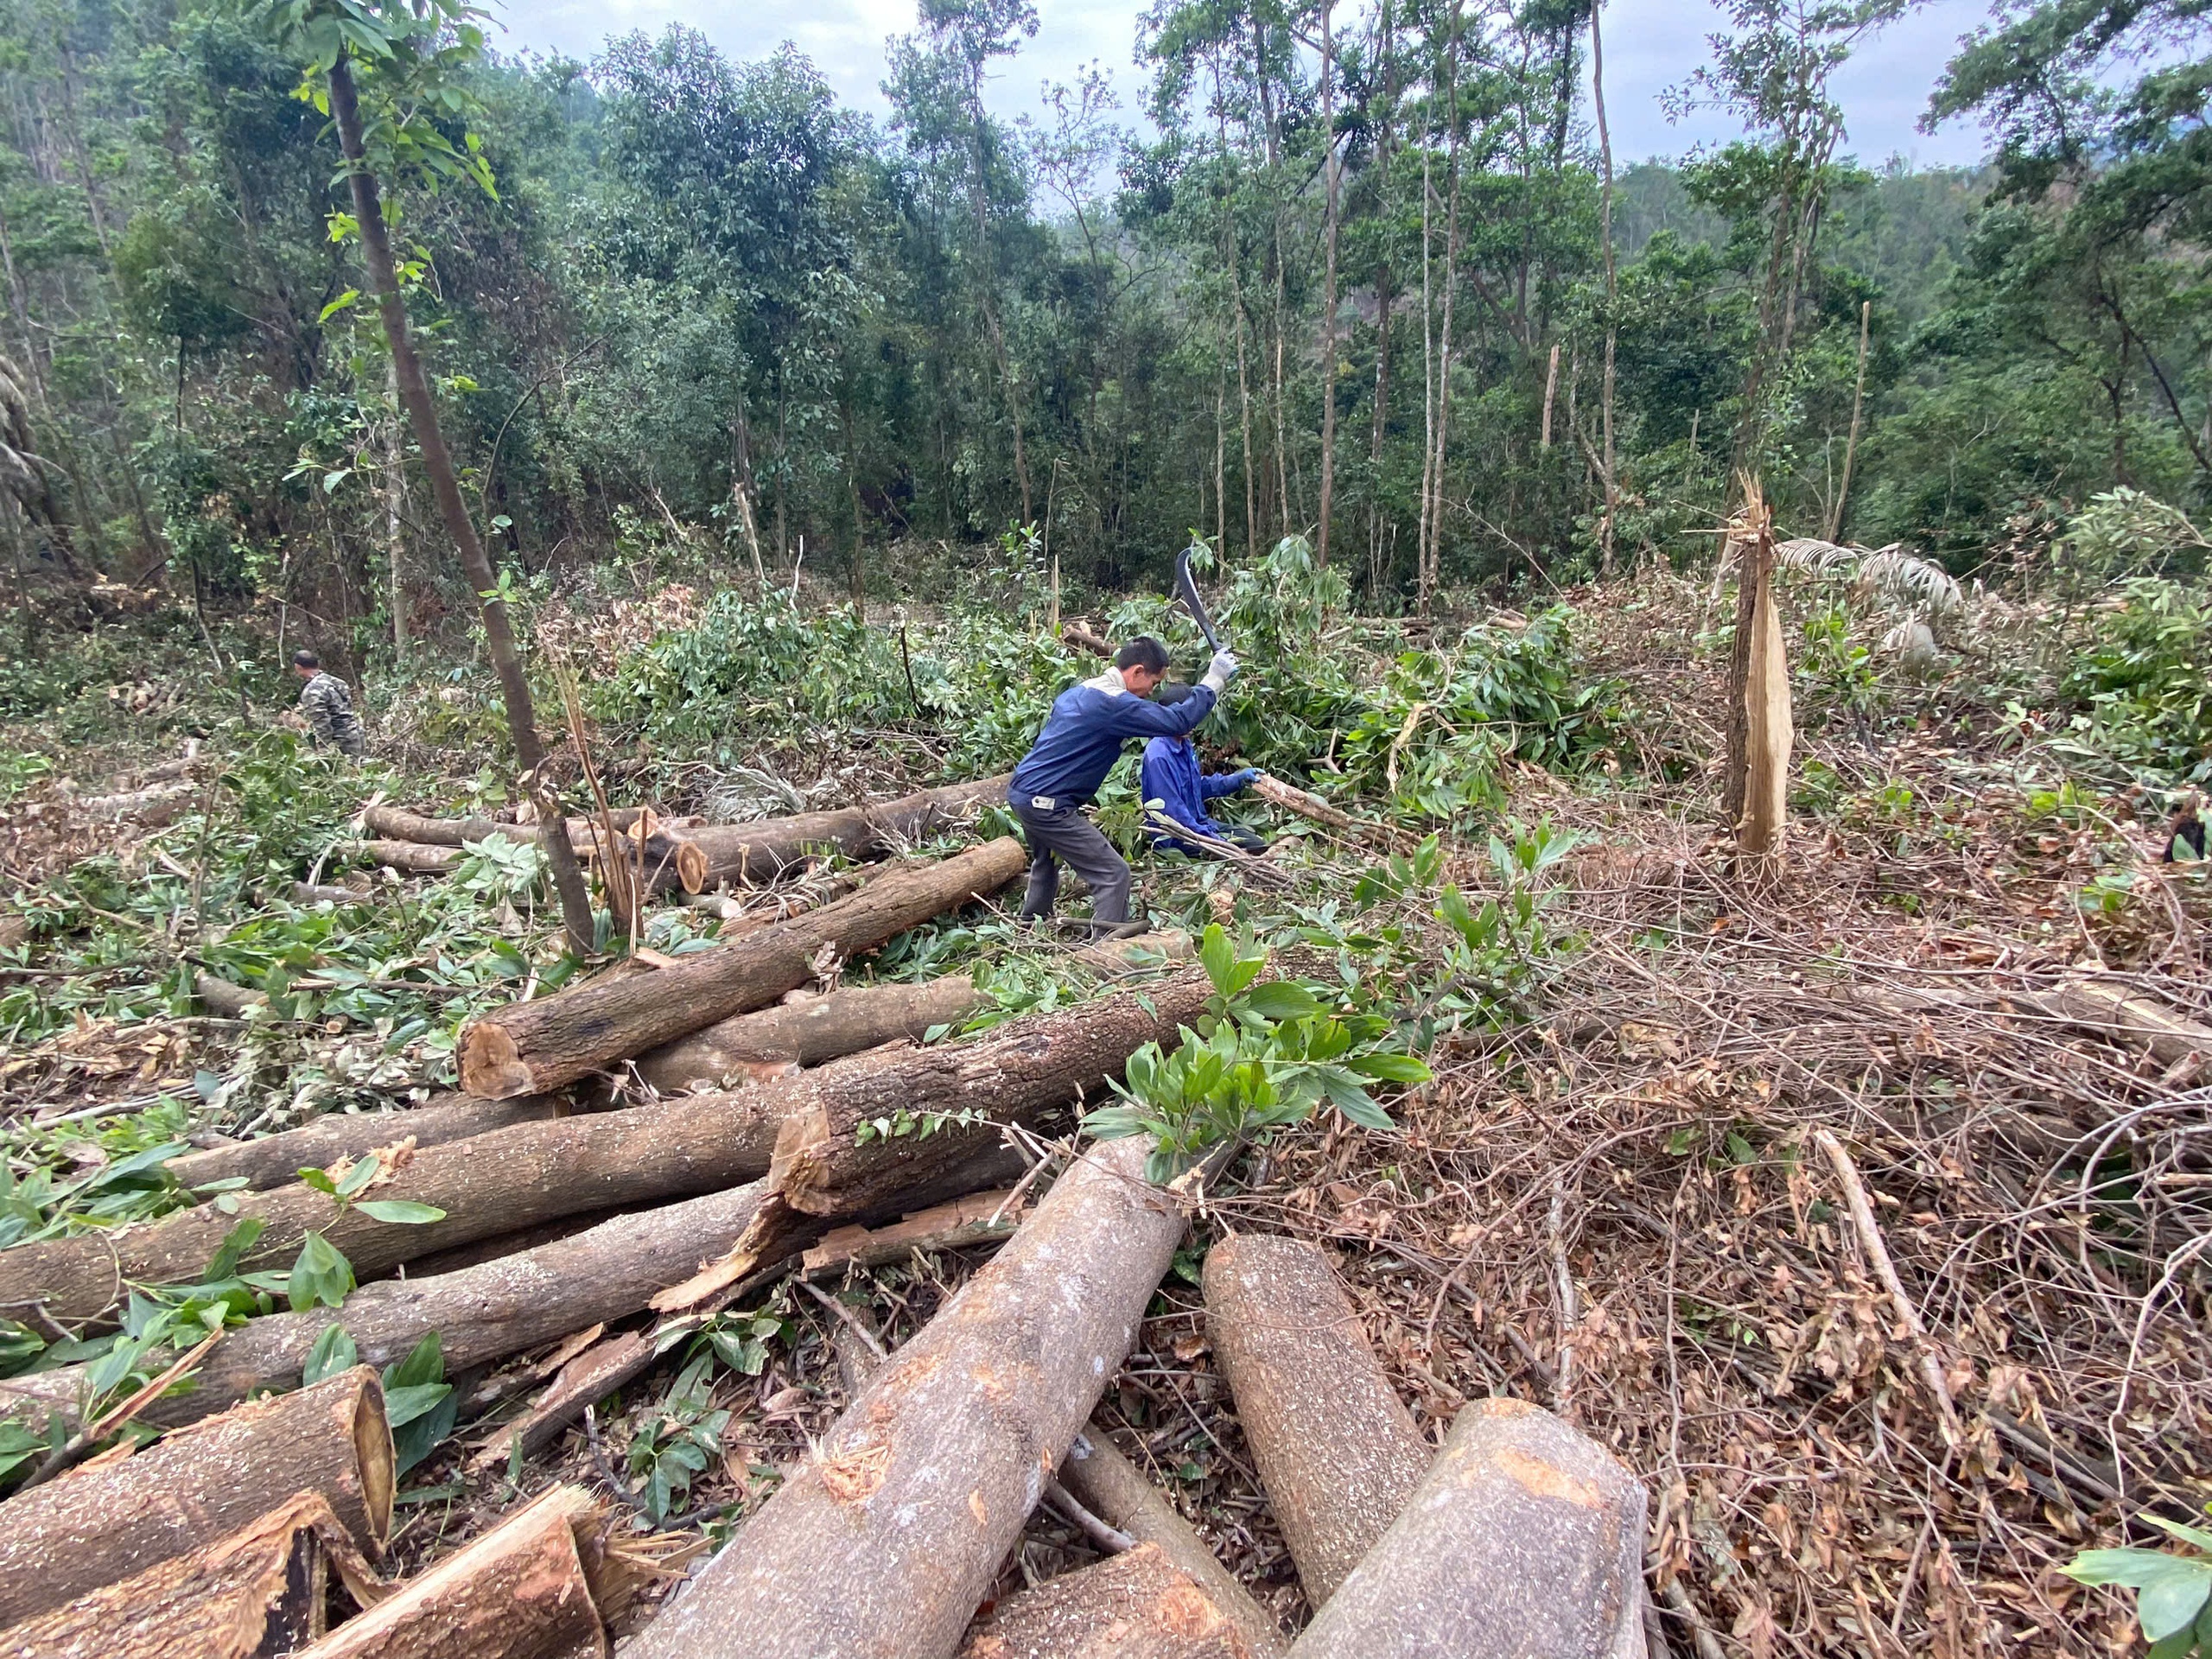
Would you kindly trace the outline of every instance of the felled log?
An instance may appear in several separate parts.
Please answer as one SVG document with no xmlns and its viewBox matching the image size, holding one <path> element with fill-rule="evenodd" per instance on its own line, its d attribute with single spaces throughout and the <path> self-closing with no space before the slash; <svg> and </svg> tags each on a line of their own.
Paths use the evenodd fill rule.
<svg viewBox="0 0 2212 1659">
<path fill-rule="evenodd" d="M 449 1274 L 365 1285 L 346 1299 L 343 1307 L 264 1315 L 228 1332 L 203 1363 L 194 1389 L 153 1402 L 140 1420 L 165 1427 L 192 1422 L 232 1406 L 257 1389 L 296 1387 L 305 1359 L 325 1329 L 340 1323 L 354 1339 L 362 1361 L 382 1367 L 404 1357 L 431 1331 L 438 1332 L 448 1374 L 560 1339 L 594 1323 L 619 1319 L 640 1311 L 657 1287 L 679 1281 L 704 1257 L 728 1249 L 742 1234 L 765 1189 L 757 1183 L 620 1217 L 561 1242 Z M 0 1380 L 0 1415 L 20 1414 L 40 1433 L 51 1416 L 71 1420 L 85 1391 L 85 1366 L 78 1365 Z"/>
<path fill-rule="evenodd" d="M 152 828 L 173 822 L 199 793 L 200 785 L 189 780 L 160 783 L 124 793 L 82 798 L 77 805 L 87 816 L 112 821 L 129 818 Z"/>
<path fill-rule="evenodd" d="M 1210 1340 L 1230 1390 L 1248 1446 L 1312 1605 L 1325 1605 L 1383 1534 L 1430 1466 L 1432 1449 L 1391 1387 L 1332 1268 L 1317 1249 L 1292 1238 L 1243 1233 L 1213 1245 L 1202 1273 Z"/>
<path fill-rule="evenodd" d="M 448 818 L 421 814 L 380 803 L 363 809 L 363 825 L 372 836 L 387 840 L 426 845 L 460 848 L 467 842 L 482 841 L 496 832 L 517 840 L 531 836 L 533 831 L 527 827 L 501 823 L 479 817 Z"/>
<path fill-rule="evenodd" d="M 735 1014 L 767 1005 L 817 975 L 817 958 L 826 951 L 844 957 L 878 946 L 897 933 L 1002 886 L 1027 864 L 1020 844 L 1008 836 L 943 861 L 923 862 L 881 875 L 849 897 L 646 975 L 595 982 L 483 1015 L 463 1029 L 460 1048 L 461 1078 L 467 1091 L 480 1097 L 502 1098 L 556 1089 L 611 1061 L 639 1054 Z"/>
<path fill-rule="evenodd" d="M 194 974 L 194 995 L 210 1013 L 220 1018 L 237 1019 L 245 1018 L 252 1008 L 266 1007 L 270 1000 L 264 991 L 239 986 L 203 969 Z"/>
<path fill-rule="evenodd" d="M 1262 772 L 1251 785 L 1255 794 L 1282 809 L 1337 830 L 1347 836 L 1368 843 L 1389 847 L 1410 846 L 1413 837 L 1387 826 L 1357 820 L 1315 795 Z"/>
<path fill-rule="evenodd" d="M 1465 1407 L 1426 1478 L 1361 1565 L 1344 1581 L 1291 1650 L 1293 1659 L 1408 1659 L 1449 1654 L 1459 1659 L 1514 1659 L 1539 1653 L 1548 1659 L 1643 1659 L 1643 1556 L 1647 1500 L 1642 1484 L 1609 1452 L 1547 1412 L 1517 1399 L 1491 1398 Z"/>
<path fill-rule="evenodd" d="M 789 1065 L 810 1065 L 902 1039 L 918 1040 L 933 1027 L 957 1023 L 976 1007 L 982 998 L 968 976 L 950 976 L 920 983 L 854 986 L 823 996 L 739 1015 L 643 1055 L 634 1063 L 639 1077 L 662 1092 L 674 1092 L 703 1081 L 710 1088 L 730 1087 L 765 1076 L 764 1069 Z"/>
<path fill-rule="evenodd" d="M 1253 1659 L 1255 1650 L 1203 1587 L 1172 1563 L 1156 1545 L 1146 1543 L 1082 1570 L 1057 1577 L 1007 1599 L 962 1649 L 962 1659 Z"/>
<path fill-rule="evenodd" d="M 609 1647 L 585 1561 L 585 1548 L 596 1548 L 603 1513 L 588 1494 L 573 1484 L 552 1487 L 492 1529 L 403 1586 L 369 1611 L 341 1624 L 304 1651 L 300 1659 L 556 1659 L 575 1655 L 605 1656 Z"/>
<path fill-rule="evenodd" d="M 162 1562 L 188 1554 L 209 1540 L 243 1528 L 300 1491 L 316 1494 L 363 1555 L 379 1554 L 391 1518 L 394 1481 L 392 1446 L 376 1371 L 361 1365 L 294 1394 L 245 1404 L 168 1437 L 123 1460 L 98 1462 L 20 1493 L 0 1505 L 0 1626 L 14 1624 Z"/>
<path fill-rule="evenodd" d="M 333 1569 L 359 1603 L 374 1599 L 378 1583 L 322 1497 L 302 1491 L 236 1531 L 0 1632 L 0 1659 L 258 1659 L 301 1649 L 322 1633 Z"/>
<path fill-rule="evenodd" d="M 2148 1052 L 2163 1064 L 2174 1065 L 2193 1057 L 2212 1061 L 2212 1032 L 2154 999 L 2130 994 L 2115 986 L 2089 978 L 2070 980 L 2047 992 L 2005 992 L 2006 999 L 2030 1007 L 2050 1018 L 2089 1030 Z"/>
<path fill-rule="evenodd" d="M 373 902 L 373 893 L 341 886 L 300 882 L 293 884 L 290 892 L 293 903 L 306 905 L 326 902 L 340 905 L 358 905 Z"/>
<path fill-rule="evenodd" d="M 779 1096 L 784 1113 L 767 1182 L 771 1191 L 749 1230 L 726 1257 L 654 1299 L 663 1313 L 685 1307 L 786 1253 L 792 1236 L 818 1231 L 817 1219 L 847 1220 L 889 1209 L 906 1193 L 998 1140 L 1003 1122 L 1029 1121 L 1076 1099 L 1121 1070 L 1129 1055 L 1147 1041 L 1173 1041 L 1178 1027 L 1198 1019 L 1212 988 L 1204 974 L 1192 971 L 1143 989 L 1114 993 L 1065 1010 L 1026 1015 L 963 1042 L 904 1052 L 872 1066 L 864 1056 L 802 1074 L 758 1091 Z"/>
<path fill-rule="evenodd" d="M 681 834 L 705 855 L 705 870 L 697 887 L 686 880 L 680 883 L 690 892 L 721 884 L 757 885 L 773 879 L 788 868 L 826 851 L 856 859 L 915 842 L 1003 800 L 1010 773 L 923 791 L 892 802 L 735 825 L 700 827 Z M 662 892 L 680 884 L 672 863 L 652 885 Z M 652 872 L 656 864 L 649 842 L 646 868 Z"/>
<path fill-rule="evenodd" d="M 357 856 L 368 861 L 416 874 L 446 874 L 457 867 L 467 853 L 459 846 L 425 845 L 406 841 L 372 839 L 353 844 L 352 850 Z"/>
<path fill-rule="evenodd" d="M 410 1138 L 418 1148 L 445 1144 L 518 1123 L 562 1116 L 567 1103 L 558 1096 L 524 1096 L 505 1101 L 480 1101 L 455 1092 L 436 1096 L 420 1105 L 393 1113 L 327 1114 L 295 1129 L 184 1154 L 167 1160 L 166 1170 L 188 1188 L 242 1177 L 251 1189 L 264 1189 L 294 1182 L 302 1168 L 321 1168 Z"/>
<path fill-rule="evenodd" d="M 1070 620 L 1063 623 L 1061 632 L 1063 639 L 1068 643 L 1096 656 L 1110 659 L 1115 653 L 1114 646 L 1107 640 L 1079 622 Z"/>
<path fill-rule="evenodd" d="M 938 1659 L 951 1654 L 1052 1468 L 1126 1355 L 1145 1307 L 1183 1234 L 1183 1215 L 1171 1198 L 1143 1179 L 1147 1143 L 1128 1139 L 1096 1146 L 1051 1189 L 1014 1237 L 870 1381 L 809 1459 L 790 1471 L 774 1497 L 638 1639 L 635 1659 L 807 1659 L 825 1654 L 909 1656 Z"/>
<path fill-rule="evenodd" d="M 912 1213 L 897 1223 L 874 1229 L 849 1225 L 833 1230 L 802 1255 L 802 1272 L 810 1278 L 908 1261 L 916 1251 L 926 1253 L 1001 1242 L 1016 1230 L 1023 1206 L 1013 1191 L 986 1192 Z"/>
<path fill-rule="evenodd" d="M 1254 1659 L 1270 1659 L 1284 1652 L 1289 1643 L 1275 1619 L 1255 1601 L 1241 1582 L 1225 1568 L 1183 1516 L 1094 1422 L 1076 1437 L 1058 1472 L 1059 1481 L 1077 1501 L 1104 1522 L 1145 1545 L 1159 1549 L 1168 1564 L 1196 1583 L 1222 1615 L 1235 1626 Z"/>
</svg>

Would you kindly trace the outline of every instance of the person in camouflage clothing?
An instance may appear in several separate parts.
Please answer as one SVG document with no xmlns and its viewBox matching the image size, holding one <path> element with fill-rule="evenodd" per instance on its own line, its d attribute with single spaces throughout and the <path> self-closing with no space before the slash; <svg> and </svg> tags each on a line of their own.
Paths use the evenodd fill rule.
<svg viewBox="0 0 2212 1659">
<path fill-rule="evenodd" d="M 307 721 L 311 739 L 319 746 L 334 747 L 348 756 L 358 758 L 365 753 L 365 731 L 352 709 L 349 690 L 341 680 L 324 671 L 315 652 L 301 650 L 292 658 L 296 671 L 304 682 L 298 703 Z"/>
</svg>

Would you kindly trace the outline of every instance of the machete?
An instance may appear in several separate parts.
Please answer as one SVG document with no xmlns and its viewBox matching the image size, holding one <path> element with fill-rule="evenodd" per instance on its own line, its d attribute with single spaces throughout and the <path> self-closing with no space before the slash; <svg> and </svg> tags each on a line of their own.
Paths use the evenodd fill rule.
<svg viewBox="0 0 2212 1659">
<path fill-rule="evenodd" d="M 1188 565 L 1193 548 L 1187 546 L 1177 553 L 1174 568 L 1177 596 L 1196 622 L 1211 651 L 1218 652 L 1223 648 L 1221 639 L 1197 589 Z"/>
</svg>

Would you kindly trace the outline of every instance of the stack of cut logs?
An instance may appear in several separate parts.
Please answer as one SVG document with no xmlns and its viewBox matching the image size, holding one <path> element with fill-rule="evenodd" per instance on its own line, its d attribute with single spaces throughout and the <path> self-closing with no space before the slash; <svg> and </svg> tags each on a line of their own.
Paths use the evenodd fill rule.
<svg viewBox="0 0 2212 1659">
<path fill-rule="evenodd" d="M 939 1247 L 1002 1244 L 996 1257 L 872 1381 L 725 1553 L 669 1602 L 635 1649 L 645 1659 L 685 1655 L 1203 1656 L 1281 1653 L 1283 1636 L 1157 1493 L 1085 1420 L 1119 1366 L 1185 1228 L 1180 1197 L 1147 1183 L 1138 1142 L 1095 1147 L 1024 1213 L 1004 1125 L 1041 1123 L 1096 1096 L 1135 1049 L 1198 1019 L 1211 988 L 1179 936 L 1152 936 L 1077 953 L 1097 976 L 1160 976 L 945 1043 L 917 1042 L 979 1002 L 969 979 L 806 993 L 845 960 L 1016 880 L 1023 852 L 1001 839 L 938 861 L 890 860 L 804 908 L 724 928 L 722 944 L 653 968 L 637 963 L 475 1020 L 460 1045 L 463 1092 L 393 1116 L 340 1117 L 174 1160 L 185 1186 L 243 1182 L 224 1198 L 155 1221 L 0 1250 L 0 1306 L 48 1332 L 86 1338 L 118 1326 L 134 1286 L 192 1285 L 220 1270 L 283 1269 L 314 1231 L 343 1252 L 361 1283 L 341 1306 L 266 1314 L 221 1332 L 192 1363 L 123 1402 L 98 1400 L 89 1364 L 0 1381 L 0 1405 L 54 1448 L 0 1512 L 0 1656 L 358 1655 L 534 1659 L 607 1649 L 608 1626 L 680 1561 L 615 1535 L 588 1493 L 557 1486 L 404 1585 L 380 1579 L 395 1466 L 377 1376 L 436 1333 L 448 1375 L 487 1419 L 472 1456 L 480 1467 L 541 1448 L 709 1315 L 785 1274 L 823 1274 Z M 1297 1654 L 1623 1654 L 1640 1649 L 1642 1491 L 1609 1456 L 1543 1413 L 1498 1402 L 1469 1409 L 1434 1459 L 1379 1371 L 1325 1262 L 1288 1241 L 1246 1236 L 1215 1248 L 1205 1281 L 1215 1343 L 1318 1618 Z M 898 844 L 973 806 L 975 793 L 944 791 L 887 808 L 748 827 L 702 853 L 717 881 L 768 880 L 828 842 L 856 854 Z M 1101 1565 L 976 1611 L 1040 1497 L 1124 1549 Z M 378 1167 L 356 1198 L 410 1201 L 443 1212 L 428 1225 L 392 1225 L 295 1178 L 366 1158 Z M 302 1389 L 320 1339 L 341 1325 L 362 1364 Z M 493 1366 L 545 1350 L 538 1395 L 480 1382 Z M 99 1447 L 127 1423 L 169 1432 L 136 1453 Z"/>
</svg>

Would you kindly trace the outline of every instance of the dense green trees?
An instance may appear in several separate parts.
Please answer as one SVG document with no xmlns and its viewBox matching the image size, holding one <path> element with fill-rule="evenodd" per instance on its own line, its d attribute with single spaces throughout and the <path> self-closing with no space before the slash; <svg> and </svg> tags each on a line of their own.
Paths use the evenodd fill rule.
<svg viewBox="0 0 2212 1659">
<path fill-rule="evenodd" d="M 1454 586 L 1555 582 L 1614 559 L 1706 557 L 1738 467 L 1757 468 L 1789 529 L 1908 543 L 1966 567 L 2044 534 L 2094 491 L 2127 483 L 2195 510 L 2212 478 L 2212 346 L 2203 270 L 2211 202 L 2202 0 L 2047 0 L 2017 6 L 1951 65 L 1929 118 L 1981 114 L 2002 139 L 1984 174 L 1859 167 L 1827 80 L 1895 0 L 1736 1 L 1708 68 L 1681 92 L 1735 111 L 1744 137 L 1678 166 L 1622 167 L 1609 195 L 1587 92 L 1589 0 L 1159 1 L 1141 22 L 1141 127 L 1096 68 L 1014 125 L 987 113 L 984 80 L 1015 73 L 1036 16 L 1026 0 L 923 0 L 913 32 L 889 44 L 883 124 L 838 107 L 817 69 L 794 51 L 733 64 L 692 31 L 612 40 L 594 62 L 452 58 L 453 100 L 418 99 L 371 139 L 494 180 L 497 191 L 428 188 L 403 165 L 385 168 L 398 281 L 476 527 L 521 588 L 623 548 L 781 581 L 798 565 L 873 594 L 926 593 L 949 548 L 1111 584 L 1150 574 L 1195 529 L 1242 556 L 1329 517 L 1328 556 L 1378 604 L 1427 605 Z M 475 607 L 461 585 L 366 287 L 334 137 L 289 60 L 232 0 L 3 0 L 0 18 L 0 279 L 38 453 L 86 569 L 232 601 L 254 599 L 331 650 L 385 653 Z M 360 16 L 415 17 L 405 0 L 349 0 Z M 1855 398 L 1862 307 L 1871 306 L 1864 397 Z M 13 524 L 34 563 L 54 544 Z M 1843 500 L 1854 402 L 1864 419 Z"/>
</svg>

